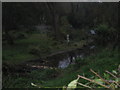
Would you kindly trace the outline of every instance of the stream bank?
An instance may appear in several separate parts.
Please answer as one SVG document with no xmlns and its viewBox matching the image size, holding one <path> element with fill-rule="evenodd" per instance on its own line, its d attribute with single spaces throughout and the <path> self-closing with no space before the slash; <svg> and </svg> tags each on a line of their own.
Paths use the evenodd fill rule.
<svg viewBox="0 0 120 90">
<path fill-rule="evenodd" d="M 31 72 L 32 70 L 43 69 L 49 68 L 52 69 L 61 68 L 63 69 L 67 67 L 71 64 L 75 64 L 76 63 L 76 59 L 79 58 L 83 59 L 89 55 L 97 51 L 96 46 L 92 44 L 88 44 L 90 45 L 83 45 L 83 47 L 82 48 L 78 48 L 65 51 L 60 51 L 56 53 L 53 53 L 49 55 L 44 58 L 40 59 L 30 60 L 20 64 L 19 65 L 9 66 L 9 64 L 3 63 L 3 72 L 23 73 Z"/>
</svg>

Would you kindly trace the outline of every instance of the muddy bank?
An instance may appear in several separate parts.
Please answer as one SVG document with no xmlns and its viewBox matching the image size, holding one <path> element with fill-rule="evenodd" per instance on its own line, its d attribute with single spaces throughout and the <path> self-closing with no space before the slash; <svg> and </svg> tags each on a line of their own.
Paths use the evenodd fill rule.
<svg viewBox="0 0 120 90">
<path fill-rule="evenodd" d="M 27 61 L 18 65 L 10 65 L 7 63 L 3 63 L 3 72 L 20 73 L 31 72 L 33 70 L 40 69 L 51 68 L 49 69 L 61 68 L 65 68 L 71 64 L 74 64 L 75 63 L 75 59 L 78 58 L 82 58 L 80 59 L 84 58 L 93 53 L 96 51 L 96 46 L 92 45 L 88 44 L 90 45 L 85 45 L 81 48 L 78 48 L 65 51 L 61 51 L 54 53 L 53 53 L 49 55 L 44 58 L 43 58 L 32 60 Z"/>
</svg>

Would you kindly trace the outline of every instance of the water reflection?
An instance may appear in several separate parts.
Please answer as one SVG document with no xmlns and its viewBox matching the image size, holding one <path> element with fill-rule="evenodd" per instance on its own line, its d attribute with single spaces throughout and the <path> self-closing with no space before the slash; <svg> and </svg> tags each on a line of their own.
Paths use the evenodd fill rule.
<svg viewBox="0 0 120 90">
<path fill-rule="evenodd" d="M 60 61 L 59 62 L 58 68 L 65 68 L 69 65 L 71 60 L 70 60 L 69 56 L 67 59 L 62 59 L 64 60 Z"/>
<path fill-rule="evenodd" d="M 75 64 L 75 63 L 76 58 L 80 58 L 83 59 L 84 57 L 84 55 L 83 54 L 79 54 L 81 55 L 77 55 L 72 57 L 71 56 L 67 58 L 60 61 L 59 62 L 58 68 L 63 68 L 63 69 L 67 67 L 68 67 L 69 64 Z"/>
<path fill-rule="evenodd" d="M 67 67 L 69 67 L 67 66 L 71 64 L 75 64 L 75 62 L 76 58 L 80 58 L 81 60 L 85 58 L 86 54 L 84 53 L 86 52 L 76 53 L 78 51 L 73 52 L 75 53 L 72 52 L 72 54 L 67 55 L 67 58 L 65 58 L 62 60 L 58 62 L 58 68 L 63 68 L 63 69 Z M 94 49 L 95 47 L 95 45 L 92 45 L 91 47 L 90 45 L 88 51 Z"/>
</svg>

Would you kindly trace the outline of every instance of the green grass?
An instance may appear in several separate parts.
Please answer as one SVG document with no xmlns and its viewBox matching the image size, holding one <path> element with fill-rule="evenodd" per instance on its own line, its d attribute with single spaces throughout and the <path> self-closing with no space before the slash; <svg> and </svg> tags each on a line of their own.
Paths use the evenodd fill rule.
<svg viewBox="0 0 120 90">
<path fill-rule="evenodd" d="M 16 46 L 10 47 L 9 46 L 3 47 L 3 62 L 6 61 L 4 62 L 14 63 L 18 63 L 28 60 L 32 60 L 30 59 L 36 58 L 34 56 L 29 54 L 28 51 L 27 46 L 23 45 L 24 46 L 20 45 L 22 46 L 18 45 L 14 45 Z"/>
<path fill-rule="evenodd" d="M 33 55 L 29 53 L 31 47 L 37 47 L 38 45 L 42 48 L 49 46 L 50 42 L 51 41 L 47 38 L 46 37 L 45 35 L 37 34 L 32 34 L 30 35 L 26 38 L 25 39 L 21 39 L 15 40 L 15 45 L 9 46 L 11 45 L 3 45 L 3 53 L 2 51 L 3 55 L 3 63 L 4 61 L 6 62 L 13 63 L 11 64 L 15 63 L 19 63 L 29 60 L 34 59 L 39 57 L 34 55 Z"/>
<path fill-rule="evenodd" d="M 117 49 L 113 51 L 108 48 L 105 49 L 105 48 L 100 51 L 100 52 L 96 54 L 96 53 L 82 60 L 78 58 L 77 60 L 77 64 L 73 65 L 71 65 L 65 69 L 49 70 L 51 69 L 40 70 L 32 71 L 32 72 L 27 75 L 29 76 L 23 77 L 17 76 L 15 77 L 9 76 L 9 79 L 7 79 L 8 77 L 3 78 L 4 82 L 3 86 L 6 87 L 19 87 L 17 88 L 26 87 L 31 88 L 34 87 L 30 85 L 31 82 L 41 86 L 48 87 L 62 87 L 68 85 L 72 80 L 76 79 L 78 74 L 80 75 L 84 75 L 89 78 L 93 76 L 93 73 L 90 72 L 90 69 L 92 69 L 97 72 L 102 76 L 102 72 L 103 74 L 105 70 L 111 71 L 117 69 L 117 68 L 120 63 L 120 59 L 119 61 L 120 55 L 120 51 L 119 53 L 118 49 Z M 87 82 L 85 80 L 81 79 L 80 78 L 79 82 L 83 83 Z M 7 82 L 4 81 L 7 80 Z M 84 65 L 82 64 L 85 63 Z M 56 78 L 55 76 L 56 74 Z"/>
<path fill-rule="evenodd" d="M 92 69 L 100 73 L 101 74 L 106 70 L 111 71 L 118 68 L 118 66 L 120 63 L 119 56 L 120 56 L 118 51 L 117 50 L 113 51 L 107 50 L 106 49 L 96 55 L 90 56 L 85 59 L 84 58 L 84 63 L 88 64 L 86 65 L 78 64 L 70 66 L 66 69 L 61 72 L 62 74 L 63 75 L 55 79 L 49 81 L 45 81 L 47 82 L 43 85 L 45 86 L 49 86 L 53 87 L 58 86 L 62 86 L 66 85 L 71 81 L 75 79 L 76 79 L 78 74 L 83 75 L 83 74 L 88 77 L 91 77 L 93 75 L 90 71 L 90 69 Z M 79 82 L 83 82 L 84 84 L 85 80 L 79 80 Z M 81 61 L 82 60 L 78 61 L 81 62 Z"/>
<path fill-rule="evenodd" d="M 45 56 L 55 52 L 67 50 L 72 49 L 79 47 L 81 47 L 85 42 L 86 41 L 82 41 L 75 43 L 78 45 L 76 46 L 73 45 L 74 43 L 69 46 L 66 44 L 66 42 L 62 44 L 57 41 L 56 41 L 46 35 L 47 34 L 34 33 L 32 34 L 27 35 L 27 37 L 22 39 L 16 39 L 15 41 L 15 45 L 10 46 L 10 45 L 3 44 L 3 51 L 2 49 L 3 53 L 2 51 L 3 55 L 2 53 L 3 58 L 3 62 L 6 62 L 14 64 L 18 64 L 25 61 L 38 58 L 41 57 L 45 57 Z M 35 54 L 31 54 L 28 52 L 33 51 L 33 49 L 35 49 L 37 50 L 33 53 Z"/>
</svg>

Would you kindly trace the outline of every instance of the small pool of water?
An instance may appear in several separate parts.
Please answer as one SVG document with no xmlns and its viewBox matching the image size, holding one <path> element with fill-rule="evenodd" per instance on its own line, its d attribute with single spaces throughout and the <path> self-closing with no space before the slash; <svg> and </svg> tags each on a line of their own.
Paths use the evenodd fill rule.
<svg viewBox="0 0 120 90">
<path fill-rule="evenodd" d="M 63 69 L 67 67 L 71 64 L 75 64 L 75 60 L 78 58 L 84 59 L 86 57 L 87 53 L 85 53 L 85 52 L 89 52 L 89 54 L 91 50 L 92 51 L 95 47 L 95 45 L 91 45 L 93 46 L 89 46 L 87 50 L 89 51 L 85 51 L 84 53 L 84 49 L 81 53 L 81 50 L 76 50 L 71 53 L 73 54 L 69 53 L 68 53 L 67 57 L 63 59 L 58 62 L 58 68 L 62 68 Z"/>
<path fill-rule="evenodd" d="M 58 68 L 64 68 L 68 67 L 68 66 L 70 63 L 70 58 L 66 58 L 68 59 L 64 59 L 61 61 L 59 61 Z"/>
<path fill-rule="evenodd" d="M 63 68 L 63 69 L 67 67 L 71 64 L 75 64 L 75 60 L 78 58 L 84 59 L 84 54 L 79 54 L 81 55 L 72 56 L 74 57 L 69 57 L 60 61 L 59 60 L 58 68 Z"/>
</svg>

